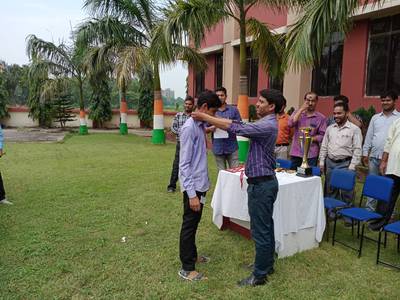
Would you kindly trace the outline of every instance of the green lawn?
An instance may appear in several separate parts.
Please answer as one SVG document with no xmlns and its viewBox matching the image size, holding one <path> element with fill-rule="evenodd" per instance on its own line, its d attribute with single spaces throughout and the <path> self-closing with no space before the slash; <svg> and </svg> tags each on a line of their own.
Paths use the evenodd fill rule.
<svg viewBox="0 0 400 300">
<path fill-rule="evenodd" d="M 212 257 L 210 264 L 198 267 L 210 277 L 208 281 L 196 283 L 183 282 L 177 275 L 180 265 L 178 257 L 178 238 L 181 220 L 181 194 L 167 194 L 166 190 L 175 147 L 172 143 L 165 146 L 153 146 L 147 138 L 109 134 L 95 134 L 87 136 L 73 136 L 58 144 L 6 144 L 6 157 L 1 159 L 0 165 L 9 199 L 14 202 L 14 206 L 0 206 L 0 299 L 7 299 L 245 299 L 399 299 L 399 272 L 375 264 L 376 245 L 367 241 L 363 257 L 358 260 L 356 253 L 339 245 L 333 247 L 324 241 L 320 248 L 276 261 L 276 272 L 263 287 L 243 289 L 236 287 L 236 281 L 249 273 L 239 265 L 253 261 L 253 243 L 232 232 L 221 232 L 212 224 L 210 202 L 205 209 L 198 233 L 198 251 Z M 400 255 L 395 253 L 395 240 L 390 236 L 389 247 L 383 255 L 400 263 Z M 210 154 L 210 171 L 212 182 L 216 181 L 216 170 L 214 160 Z M 349 231 L 340 227 L 339 234 L 349 236 Z M 126 243 L 120 242 L 123 236 L 127 237 Z"/>
</svg>

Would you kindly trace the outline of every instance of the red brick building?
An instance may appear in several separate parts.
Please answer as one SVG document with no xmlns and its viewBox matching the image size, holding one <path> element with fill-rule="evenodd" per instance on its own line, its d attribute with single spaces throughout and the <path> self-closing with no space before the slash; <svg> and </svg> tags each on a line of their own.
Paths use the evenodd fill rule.
<svg viewBox="0 0 400 300">
<path fill-rule="evenodd" d="M 319 66 L 313 69 L 303 70 L 299 72 L 289 71 L 285 74 L 283 82 L 270 77 L 258 64 L 258 60 L 251 57 L 250 47 L 247 62 L 250 103 L 254 103 L 258 96 L 258 91 L 264 88 L 274 87 L 282 90 L 288 102 L 288 106 L 297 108 L 301 102 L 306 91 L 315 90 L 320 96 L 319 110 L 328 116 L 332 112 L 332 96 L 339 94 L 347 95 L 350 99 L 350 109 L 354 110 L 360 107 L 368 107 L 373 104 L 379 112 L 380 108 L 379 96 L 384 90 L 392 89 L 400 93 L 400 0 L 387 1 L 382 7 L 368 5 L 365 10 L 359 10 L 354 17 L 354 27 L 348 36 L 344 38 L 338 34 L 332 34 L 330 43 L 326 45 Z M 211 31 L 207 35 L 201 46 L 201 51 L 207 56 L 208 68 L 205 72 L 197 73 L 189 66 L 189 95 L 195 95 L 203 89 L 213 89 L 222 85 L 228 89 L 228 101 L 236 104 L 239 91 L 239 32 L 237 23 L 230 19 L 225 22 L 219 24 Z M 277 13 L 262 6 L 250 8 L 249 15 L 266 23 L 277 33 L 287 33 L 287 26 L 295 21 L 296 15 L 287 12 Z M 249 45 L 253 37 L 247 37 Z M 399 110 L 400 103 L 396 103 Z"/>
</svg>

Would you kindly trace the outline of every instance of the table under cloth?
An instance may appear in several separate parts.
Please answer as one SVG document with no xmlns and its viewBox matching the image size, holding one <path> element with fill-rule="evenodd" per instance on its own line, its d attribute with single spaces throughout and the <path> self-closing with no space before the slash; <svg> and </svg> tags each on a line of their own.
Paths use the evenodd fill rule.
<svg viewBox="0 0 400 300">
<path fill-rule="evenodd" d="M 321 178 L 316 176 L 304 178 L 284 172 L 280 172 L 276 174 L 279 184 L 279 190 L 273 213 L 276 248 L 279 257 L 289 256 L 301 251 L 317 247 L 322 238 L 326 226 Z M 223 217 L 228 217 L 232 220 L 238 220 L 240 225 L 249 228 L 250 217 L 248 213 L 247 196 L 247 186 L 246 176 L 241 172 L 234 173 L 227 171 L 220 171 L 218 177 L 211 205 L 213 209 L 213 221 L 216 226 L 221 229 L 223 222 Z"/>
</svg>

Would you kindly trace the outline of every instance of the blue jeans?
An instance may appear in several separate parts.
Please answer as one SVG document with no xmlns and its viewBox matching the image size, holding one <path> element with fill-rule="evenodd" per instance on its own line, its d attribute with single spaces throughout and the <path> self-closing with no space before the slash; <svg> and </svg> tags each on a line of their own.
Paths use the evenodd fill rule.
<svg viewBox="0 0 400 300">
<path fill-rule="evenodd" d="M 343 169 L 347 170 L 349 166 L 351 161 L 346 161 L 338 163 L 336 163 L 330 159 L 326 157 L 325 164 L 325 195 L 329 197 L 334 197 L 334 198 L 343 200 L 348 203 L 350 204 L 352 202 L 353 196 L 353 191 L 349 192 L 344 192 L 343 190 L 342 194 L 341 192 L 342 198 L 340 196 L 340 192 L 336 189 L 331 189 L 330 185 L 331 175 L 332 171 L 335 169 Z"/>
<path fill-rule="evenodd" d="M 254 269 L 253 273 L 255 277 L 261 279 L 266 277 L 268 272 L 273 268 L 274 261 L 275 245 L 273 214 L 273 209 L 274 203 L 277 197 L 278 189 L 278 180 L 274 177 L 273 179 L 254 184 L 249 184 L 247 189 L 248 197 L 248 207 L 250 218 L 250 226 L 252 238 L 255 243 L 255 256 Z"/>
<path fill-rule="evenodd" d="M 368 164 L 369 170 L 369 174 L 378 175 L 380 175 L 379 170 L 379 165 L 381 161 L 380 159 L 372 157 L 370 157 L 369 160 L 369 166 Z M 369 197 L 367 199 L 366 205 L 365 205 L 367 209 L 371 211 L 375 211 L 377 203 L 377 200 Z"/>
</svg>

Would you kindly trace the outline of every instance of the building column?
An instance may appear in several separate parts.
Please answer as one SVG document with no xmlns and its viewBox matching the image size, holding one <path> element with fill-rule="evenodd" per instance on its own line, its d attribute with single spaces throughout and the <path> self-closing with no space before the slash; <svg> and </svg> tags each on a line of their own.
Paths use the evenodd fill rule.
<svg viewBox="0 0 400 300">
<path fill-rule="evenodd" d="M 295 71 L 291 69 L 286 72 L 284 78 L 283 90 L 283 94 L 287 101 L 287 108 L 293 107 L 296 109 L 300 107 L 303 102 L 305 93 L 311 90 L 312 73 L 312 69 L 306 69 L 298 71 Z"/>
</svg>

